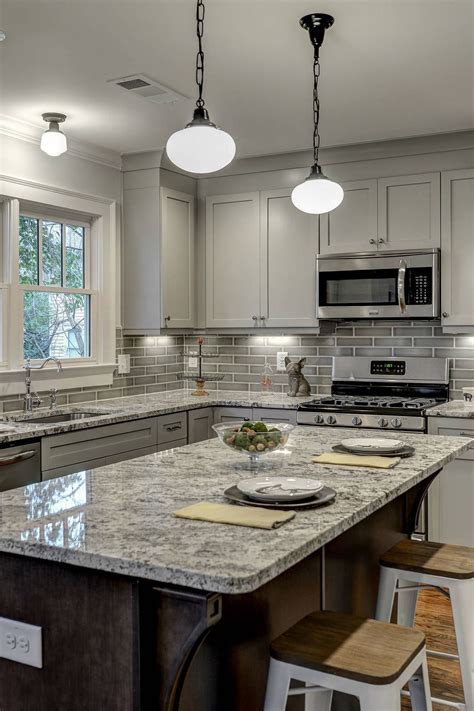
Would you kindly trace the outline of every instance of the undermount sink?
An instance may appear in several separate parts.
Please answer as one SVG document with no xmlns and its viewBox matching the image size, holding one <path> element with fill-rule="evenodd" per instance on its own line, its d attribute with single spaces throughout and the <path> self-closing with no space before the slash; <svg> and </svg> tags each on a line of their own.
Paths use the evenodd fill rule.
<svg viewBox="0 0 474 711">
<path fill-rule="evenodd" d="M 45 415 L 32 415 L 27 417 L 23 417 L 18 421 L 44 424 L 65 422 L 81 420 L 92 417 L 98 417 L 110 414 L 106 412 L 86 412 L 81 412 L 64 413 Z"/>
</svg>

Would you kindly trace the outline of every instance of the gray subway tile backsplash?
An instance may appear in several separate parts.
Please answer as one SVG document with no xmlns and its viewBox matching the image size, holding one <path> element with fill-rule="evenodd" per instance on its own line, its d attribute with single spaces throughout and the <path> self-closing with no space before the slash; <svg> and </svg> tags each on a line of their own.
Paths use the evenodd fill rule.
<svg viewBox="0 0 474 711">
<path fill-rule="evenodd" d="M 204 372 L 218 372 L 224 376 L 224 380 L 205 384 L 207 390 L 227 391 L 236 390 L 254 393 L 260 390 L 260 373 L 267 363 L 273 368 L 273 392 L 287 392 L 287 374 L 276 372 L 276 353 L 281 350 L 288 352 L 291 359 L 306 358 L 304 372 L 315 394 L 328 394 L 331 387 L 331 368 L 333 355 L 384 357 L 396 356 L 444 357 L 449 359 L 451 371 L 451 397 L 462 398 L 462 387 L 474 387 L 474 337 L 444 335 L 438 323 L 420 322 L 359 322 L 345 323 L 335 327 L 334 332 L 320 336 L 310 335 L 267 336 L 263 335 L 204 335 L 204 346 L 218 356 L 204 363 Z M 151 337 L 147 336 L 122 337 L 119 329 L 117 335 L 117 354 L 128 353 L 131 357 L 131 372 L 122 376 L 115 373 L 111 386 L 101 388 L 87 387 L 62 390 L 58 397 L 58 405 L 90 403 L 100 404 L 106 398 L 156 393 L 193 387 L 193 383 L 187 383 L 177 379 L 177 373 L 186 369 L 182 350 L 196 345 L 196 335 Z M 21 409 L 23 404 L 22 395 L 0 397 L 0 407 L 6 413 Z M 40 394 L 47 404 L 47 393 Z"/>
</svg>

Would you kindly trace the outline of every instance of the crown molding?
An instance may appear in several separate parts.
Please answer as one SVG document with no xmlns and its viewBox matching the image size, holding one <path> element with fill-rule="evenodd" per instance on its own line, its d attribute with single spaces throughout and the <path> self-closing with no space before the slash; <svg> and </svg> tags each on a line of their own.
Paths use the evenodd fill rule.
<svg viewBox="0 0 474 711">
<path fill-rule="evenodd" d="M 4 175 L 0 173 L 0 196 L 2 192 L 2 184 L 4 185 L 11 184 L 33 189 L 46 191 L 73 198 L 85 200 L 103 205 L 113 205 L 117 202 L 112 198 L 88 194 L 72 190 L 67 189 L 57 186 L 42 183 L 23 178 L 16 177 L 8 175 Z"/>
<path fill-rule="evenodd" d="M 121 171 L 121 158 L 120 154 L 110 150 L 71 138 L 67 135 L 68 147 L 67 154 L 78 158 L 103 165 Z M 0 134 L 37 145 L 39 149 L 41 136 L 44 131 L 37 125 L 5 115 L 0 114 Z"/>
</svg>

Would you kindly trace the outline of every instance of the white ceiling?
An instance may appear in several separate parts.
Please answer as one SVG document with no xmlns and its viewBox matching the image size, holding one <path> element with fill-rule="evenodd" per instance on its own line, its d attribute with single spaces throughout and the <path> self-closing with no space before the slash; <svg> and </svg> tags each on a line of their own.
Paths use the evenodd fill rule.
<svg viewBox="0 0 474 711">
<path fill-rule="evenodd" d="M 306 32 L 299 27 L 299 17 L 312 11 L 331 12 L 337 21 L 327 34 L 321 54 L 322 73 L 320 82 L 322 146 L 328 146 L 468 129 L 474 127 L 474 0 L 228 0 L 206 0 L 205 48 L 206 56 L 205 98 L 212 119 L 235 137 L 239 157 L 307 149 L 311 143 L 312 50 Z M 196 44 L 194 20 L 195 0 L 0 0 L 0 25 L 7 33 L 7 40 L 0 44 L 1 83 L 0 113 L 39 125 L 44 111 L 58 111 L 68 114 L 66 133 L 74 138 L 123 153 L 162 148 L 169 134 L 190 120 L 195 96 L 194 71 Z M 141 72 L 191 98 L 173 105 L 157 106 L 120 90 L 106 80 Z"/>
</svg>

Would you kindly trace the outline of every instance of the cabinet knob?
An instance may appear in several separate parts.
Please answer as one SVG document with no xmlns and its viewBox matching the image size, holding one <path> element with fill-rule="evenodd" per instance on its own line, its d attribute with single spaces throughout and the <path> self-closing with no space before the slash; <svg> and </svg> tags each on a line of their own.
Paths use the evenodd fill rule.
<svg viewBox="0 0 474 711">
<path fill-rule="evenodd" d="M 260 320 L 263 321 L 267 320 L 266 319 L 266 317 L 264 316 L 260 316 Z"/>
<path fill-rule="evenodd" d="M 376 240 L 372 238 L 369 240 L 369 244 L 375 245 L 376 244 Z"/>
<path fill-rule="evenodd" d="M 447 318 L 449 316 L 448 312 L 444 311 L 442 314 L 443 318 Z"/>
<path fill-rule="evenodd" d="M 168 315 L 164 317 L 164 321 L 166 322 L 170 321 L 171 317 Z"/>
<path fill-rule="evenodd" d="M 258 320 L 258 316 L 254 315 L 253 314 L 252 319 L 255 322 L 259 321 Z"/>
<path fill-rule="evenodd" d="M 377 241 L 378 244 L 384 244 L 385 240 L 383 238 L 379 238 Z"/>
</svg>

